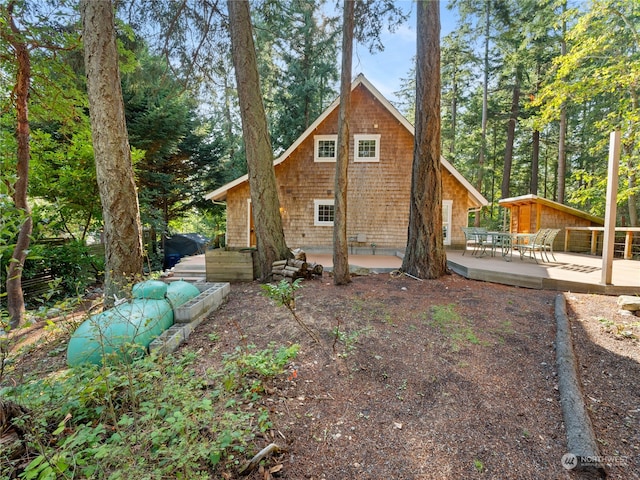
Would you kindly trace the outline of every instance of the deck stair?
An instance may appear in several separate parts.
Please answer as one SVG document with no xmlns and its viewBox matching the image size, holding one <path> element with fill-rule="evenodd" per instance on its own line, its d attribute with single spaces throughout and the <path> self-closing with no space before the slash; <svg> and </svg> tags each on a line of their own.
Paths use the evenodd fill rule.
<svg viewBox="0 0 640 480">
<path fill-rule="evenodd" d="M 162 280 L 166 282 L 181 280 L 192 282 L 202 282 L 206 281 L 206 269 L 204 259 L 204 255 L 195 255 L 193 256 L 183 257 L 175 266 L 163 273 Z"/>
</svg>

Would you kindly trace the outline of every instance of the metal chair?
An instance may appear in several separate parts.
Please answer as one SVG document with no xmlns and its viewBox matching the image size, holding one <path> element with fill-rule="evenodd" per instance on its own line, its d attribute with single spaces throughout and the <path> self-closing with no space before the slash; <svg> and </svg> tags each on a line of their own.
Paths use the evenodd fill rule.
<svg viewBox="0 0 640 480">
<path fill-rule="evenodd" d="M 536 250 L 540 252 L 540 260 L 544 262 L 543 254 L 544 252 L 544 238 L 549 234 L 549 229 L 540 229 L 539 231 L 533 234 L 521 234 L 517 235 L 518 241 L 518 248 L 521 260 L 528 254 L 537 263 L 539 263 L 535 254 Z"/>
<path fill-rule="evenodd" d="M 560 231 L 560 229 L 549 229 L 543 240 L 543 248 L 541 254 L 544 253 L 547 262 L 550 262 L 548 254 L 551 253 L 551 258 L 552 256 L 554 262 L 558 262 L 557 261 L 554 254 L 553 248 L 553 244 L 556 237 Z"/>
<path fill-rule="evenodd" d="M 466 252 L 468 246 L 473 246 L 472 255 L 475 255 L 479 252 L 484 252 L 486 248 L 486 244 L 487 232 L 485 228 L 479 227 L 461 227 L 465 236 L 465 246 L 463 252 L 463 257 Z"/>
</svg>

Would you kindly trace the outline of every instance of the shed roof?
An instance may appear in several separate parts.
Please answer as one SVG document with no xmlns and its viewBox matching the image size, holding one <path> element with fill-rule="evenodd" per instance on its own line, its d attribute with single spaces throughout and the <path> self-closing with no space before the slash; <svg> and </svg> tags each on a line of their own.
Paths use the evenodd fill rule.
<svg viewBox="0 0 640 480">
<path fill-rule="evenodd" d="M 546 206 L 571 215 L 599 224 L 604 224 L 604 219 L 587 213 L 572 207 L 532 194 L 498 200 L 499 205 L 505 207 L 525 205 L 534 203 Z"/>
<path fill-rule="evenodd" d="M 352 91 L 360 85 L 364 86 L 410 133 L 413 137 L 415 134 L 415 130 L 413 125 L 401 114 L 399 110 L 380 93 L 366 78 L 363 74 L 359 74 L 352 83 L 351 88 Z M 340 97 L 338 97 L 300 136 L 288 149 L 273 162 L 274 166 L 278 165 L 285 161 L 306 138 L 310 136 L 313 132 L 340 104 Z M 486 206 L 489 202 L 460 172 L 443 157 L 441 157 L 441 163 L 447 171 L 463 185 L 467 190 L 472 199 L 480 206 Z M 248 181 L 248 175 L 246 174 L 205 195 L 205 199 L 214 201 L 219 200 L 224 200 L 228 191 L 233 188 Z"/>
</svg>

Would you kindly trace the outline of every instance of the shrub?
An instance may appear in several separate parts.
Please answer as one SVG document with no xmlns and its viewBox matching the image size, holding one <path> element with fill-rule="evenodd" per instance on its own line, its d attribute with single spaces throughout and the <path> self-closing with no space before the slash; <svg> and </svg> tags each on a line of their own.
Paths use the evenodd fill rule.
<svg viewBox="0 0 640 480">
<path fill-rule="evenodd" d="M 27 280 L 36 277 L 45 272 L 50 272 L 53 277 L 60 280 L 57 289 L 51 297 L 52 301 L 82 294 L 87 287 L 100 279 L 104 269 L 104 257 L 92 254 L 90 248 L 79 242 L 72 241 L 67 243 L 54 245 L 44 243 L 32 245 L 30 252 L 23 271 L 23 279 Z"/>
<path fill-rule="evenodd" d="M 56 377 L 35 381 L 0 391 L 0 395 L 27 408 L 32 413 L 22 419 L 19 427 L 26 431 L 29 449 L 35 453 L 20 478 L 64 478 L 121 479 L 138 478 L 182 478 L 187 479 L 210 478 L 218 469 L 236 469 L 256 434 L 270 429 L 269 412 L 254 403 L 264 391 L 262 384 L 267 378 L 280 374 L 286 365 L 297 353 L 298 345 L 285 348 L 258 350 L 250 346 L 223 357 L 221 367 L 201 376 L 196 375 L 192 367 L 196 360 L 195 354 L 186 354 L 181 357 L 146 357 L 129 364 L 103 367 L 85 366 L 74 368 Z M 0 479 L 6 479 L 19 473 L 17 464 L 4 459 L 0 452 Z"/>
</svg>

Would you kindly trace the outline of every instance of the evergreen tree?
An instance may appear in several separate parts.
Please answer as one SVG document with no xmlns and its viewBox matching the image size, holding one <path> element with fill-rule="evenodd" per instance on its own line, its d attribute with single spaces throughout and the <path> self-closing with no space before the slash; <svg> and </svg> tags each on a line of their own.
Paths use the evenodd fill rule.
<svg viewBox="0 0 640 480">
<path fill-rule="evenodd" d="M 291 253 L 286 245 L 279 209 L 279 202 L 273 163 L 273 155 L 269 139 L 266 116 L 262 101 L 250 15 L 248 0 L 228 0 L 227 5 L 229 13 L 233 63 L 235 70 L 247 159 L 248 172 L 257 243 L 259 277 L 266 282 L 271 274 L 271 266 L 274 261 L 290 257 Z"/>
<path fill-rule="evenodd" d="M 118 62 L 115 32 L 115 22 L 111 1 L 95 2 L 91 0 L 81 0 L 80 7 L 83 25 L 84 54 L 96 171 L 103 213 L 105 248 L 105 304 L 112 306 L 116 296 L 124 297 L 127 285 L 138 275 L 142 274 L 142 236 L 138 201 L 127 133 Z"/>
<path fill-rule="evenodd" d="M 440 127 L 440 28 L 439 1 L 418 1 L 417 20 L 416 109 L 417 112 L 411 185 L 410 213 L 407 246 L 401 270 L 419 278 L 439 278 L 447 272 L 446 255 L 444 250 L 442 228 L 442 193 Z"/>
</svg>

